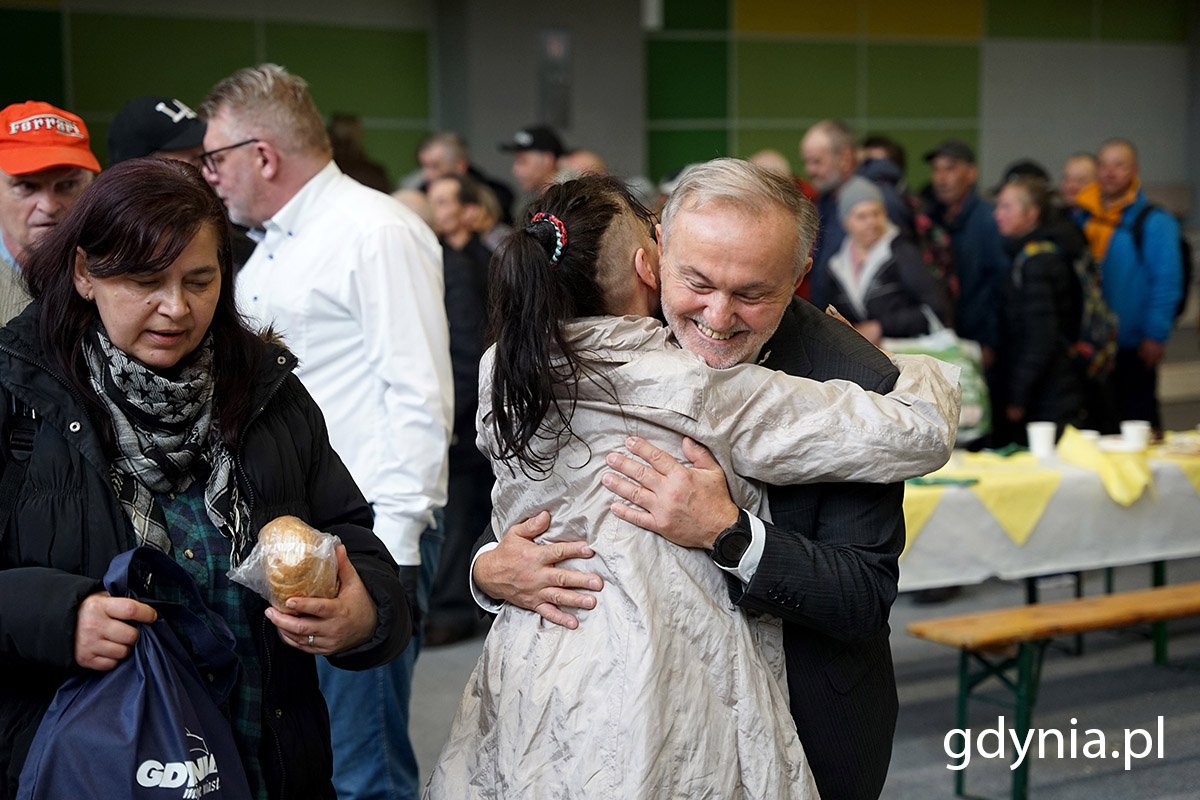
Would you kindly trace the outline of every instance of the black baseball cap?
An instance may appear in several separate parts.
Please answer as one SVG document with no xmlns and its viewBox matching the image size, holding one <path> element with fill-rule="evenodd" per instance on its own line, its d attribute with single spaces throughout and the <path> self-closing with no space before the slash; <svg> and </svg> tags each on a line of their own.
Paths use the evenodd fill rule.
<svg viewBox="0 0 1200 800">
<path fill-rule="evenodd" d="M 500 144 L 499 149 L 505 152 L 542 151 L 552 153 L 555 157 L 562 156 L 564 149 L 561 140 L 552 128 L 542 125 L 527 127 L 516 132 L 511 140 Z"/>
<path fill-rule="evenodd" d="M 935 148 L 925 153 L 924 159 L 927 163 L 940 156 L 946 156 L 972 165 L 976 163 L 976 159 L 974 151 L 968 144 L 959 139 L 951 138 L 943 141 Z"/>
<path fill-rule="evenodd" d="M 108 149 L 109 163 L 114 164 L 130 159 L 149 155 L 155 152 L 184 150 L 201 146 L 206 130 L 206 125 L 191 108 L 178 99 L 161 96 L 145 96 L 129 101 L 114 118 L 108 130 Z"/>
</svg>

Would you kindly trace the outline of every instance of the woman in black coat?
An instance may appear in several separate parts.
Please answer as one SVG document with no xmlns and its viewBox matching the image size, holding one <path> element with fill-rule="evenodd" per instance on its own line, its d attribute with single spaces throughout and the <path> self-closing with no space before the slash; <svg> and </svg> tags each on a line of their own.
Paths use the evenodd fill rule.
<svg viewBox="0 0 1200 800">
<path fill-rule="evenodd" d="M 140 625 L 155 619 L 151 606 L 104 593 L 101 580 L 112 557 L 135 546 L 152 546 L 171 554 L 195 579 L 207 604 L 224 618 L 235 635 L 241 678 L 225 707 L 251 788 L 259 798 L 333 797 L 328 715 L 318 687 L 314 655 L 351 670 L 371 667 L 397 657 L 410 638 L 411 618 L 394 563 L 371 530 L 371 511 L 329 442 L 322 415 L 294 374 L 295 357 L 246 330 L 234 304 L 229 231 L 222 205 L 195 168 L 180 162 L 138 158 L 105 171 L 33 253 L 24 273 L 35 302 L 0 333 L 0 448 L 6 496 L 0 556 L 0 656 L 6 680 L 0 683 L 0 797 L 12 797 L 35 729 L 61 682 L 82 671 L 109 671 L 129 655 Z M 263 524 L 285 513 L 338 536 L 339 595 L 332 599 L 292 598 L 282 610 L 228 579 L 225 572 L 248 555 Z"/>
<path fill-rule="evenodd" d="M 838 213 L 846 233 L 842 245 L 830 260 L 831 302 L 862 335 L 877 346 L 883 338 L 907 338 L 929 333 L 932 324 L 945 322 L 949 304 L 947 292 L 923 261 L 919 252 L 888 219 L 881 190 L 865 178 L 854 176 L 839 189 Z"/>
<path fill-rule="evenodd" d="M 997 412 L 995 444 L 1026 443 L 1025 422 L 1050 421 L 1063 425 L 1080 423 L 1083 400 L 1080 376 L 1069 355 L 1069 346 L 1078 339 L 1081 310 L 1081 285 L 1060 244 L 1046 226 L 1050 209 L 1047 183 L 1035 177 L 1019 176 L 1006 183 L 997 194 L 994 216 L 1013 262 L 1001 299 L 1000 345 L 997 352 L 997 371 L 1000 396 L 992 401 Z"/>
</svg>

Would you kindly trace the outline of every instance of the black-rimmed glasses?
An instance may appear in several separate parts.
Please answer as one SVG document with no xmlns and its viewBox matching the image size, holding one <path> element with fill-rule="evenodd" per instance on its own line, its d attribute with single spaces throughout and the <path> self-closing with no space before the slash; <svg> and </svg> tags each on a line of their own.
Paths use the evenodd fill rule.
<svg viewBox="0 0 1200 800">
<path fill-rule="evenodd" d="M 218 170 L 221 162 L 213 157 L 218 154 L 250 144 L 259 142 L 259 138 L 250 138 L 239 142 L 200 153 L 196 158 L 200 161 L 201 165 L 210 172 L 215 174 Z"/>
</svg>

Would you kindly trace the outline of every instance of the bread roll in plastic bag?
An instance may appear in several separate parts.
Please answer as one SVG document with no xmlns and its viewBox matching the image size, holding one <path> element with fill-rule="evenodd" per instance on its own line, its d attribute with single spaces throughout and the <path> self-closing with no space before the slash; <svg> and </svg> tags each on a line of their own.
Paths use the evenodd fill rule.
<svg viewBox="0 0 1200 800">
<path fill-rule="evenodd" d="M 229 572 L 229 577 L 234 581 L 256 591 L 273 605 L 281 608 L 290 597 L 336 597 L 338 592 L 336 548 L 340 541 L 336 536 L 316 530 L 295 516 L 281 516 L 264 525 L 259 534 L 258 542 L 244 561 Z"/>
</svg>

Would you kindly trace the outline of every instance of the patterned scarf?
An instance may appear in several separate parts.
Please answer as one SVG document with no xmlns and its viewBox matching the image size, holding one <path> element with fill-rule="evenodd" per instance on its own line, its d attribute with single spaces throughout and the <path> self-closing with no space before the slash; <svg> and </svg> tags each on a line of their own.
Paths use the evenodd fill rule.
<svg viewBox="0 0 1200 800">
<path fill-rule="evenodd" d="M 195 478 L 207 474 L 204 503 L 210 520 L 231 541 L 232 564 L 237 565 L 248 539 L 248 511 L 233 478 L 233 459 L 212 423 L 214 405 L 213 348 L 209 335 L 187 365 L 173 379 L 152 371 L 114 346 L 103 330 L 97 329 L 85 349 L 91 385 L 110 413 L 119 451 L 112 465 L 112 480 L 121 503 L 134 527 L 139 545 L 150 545 L 170 554 L 171 544 L 162 510 L 153 502 L 153 494 L 179 493 L 186 490 Z"/>
<path fill-rule="evenodd" d="M 1103 202 L 1099 184 L 1094 182 L 1084 187 L 1076 196 L 1076 204 L 1089 214 L 1084 226 L 1084 231 L 1094 260 L 1098 265 L 1104 260 L 1114 232 L 1119 227 L 1124 210 L 1136 201 L 1141 182 L 1136 176 L 1125 194 L 1108 205 Z"/>
</svg>

